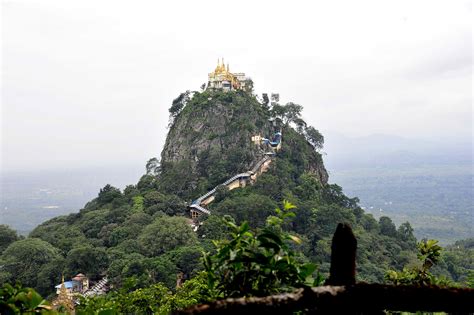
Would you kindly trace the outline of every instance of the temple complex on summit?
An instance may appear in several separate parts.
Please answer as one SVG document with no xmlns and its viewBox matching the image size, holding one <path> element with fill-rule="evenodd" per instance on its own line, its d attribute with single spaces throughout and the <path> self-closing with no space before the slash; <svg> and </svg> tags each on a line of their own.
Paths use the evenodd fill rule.
<svg viewBox="0 0 474 315">
<path fill-rule="evenodd" d="M 242 90 L 246 91 L 251 92 L 253 88 L 252 80 L 243 73 L 231 73 L 229 69 L 229 64 L 225 66 L 223 58 L 222 61 L 218 61 L 217 66 L 213 72 L 209 73 L 208 78 L 208 84 L 207 88 L 212 89 L 220 89 L 225 91 L 236 90 Z"/>
</svg>

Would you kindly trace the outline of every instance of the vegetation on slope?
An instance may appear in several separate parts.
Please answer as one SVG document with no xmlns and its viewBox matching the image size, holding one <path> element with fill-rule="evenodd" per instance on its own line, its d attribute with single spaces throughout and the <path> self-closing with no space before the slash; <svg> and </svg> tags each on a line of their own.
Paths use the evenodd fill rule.
<svg viewBox="0 0 474 315">
<path fill-rule="evenodd" d="M 225 216 L 232 217 L 237 226 L 247 220 L 253 234 L 263 230 L 276 208 L 281 207 L 284 199 L 296 206 L 295 217 L 281 226 L 282 231 L 298 238 L 302 241 L 291 245 L 291 250 L 298 254 L 294 257 L 301 264 L 317 264 L 321 275 L 326 276 L 329 269 L 330 239 L 338 223 L 350 223 L 358 240 L 358 280 L 382 282 L 387 269 L 401 270 L 405 266 L 416 262 L 416 242 L 409 222 L 396 227 L 388 217 L 382 217 L 378 222 L 359 207 L 357 198 L 346 198 L 340 186 L 327 184 L 327 175 L 320 155 L 317 151 L 323 145 L 323 137 L 301 119 L 301 107 L 295 104 L 279 105 L 267 108 L 250 95 L 240 92 L 211 92 L 196 93 L 174 112 L 170 131 L 160 164 L 156 158 L 147 162 L 147 172 L 136 185 L 127 186 L 123 191 L 108 185 L 101 189 L 98 196 L 77 213 L 55 218 L 40 225 L 24 240 L 18 240 L 5 228 L 0 232 L 10 236 L 2 245 L 5 249 L 0 258 L 0 283 L 20 281 L 26 286 L 34 287 L 44 295 L 51 294 L 62 273 L 68 278 L 81 272 L 95 280 L 107 275 L 114 290 L 125 288 L 127 292 L 156 285 L 175 290 L 177 274 L 185 280 L 195 277 L 204 267 L 201 260 L 203 251 L 216 251 L 211 240 L 226 240 L 229 227 L 220 219 Z M 222 190 L 210 208 L 212 215 L 202 218 L 202 225 L 196 234 L 190 227 L 186 206 L 188 202 L 236 173 L 246 170 L 259 158 L 260 149 L 250 142 L 250 137 L 256 134 L 271 136 L 275 129 L 269 118 L 274 119 L 283 132 L 283 146 L 268 172 L 259 177 L 256 185 L 230 191 Z M 467 279 L 466 270 L 458 270 L 446 264 L 447 275 L 453 274 L 453 280 L 463 282 Z"/>
</svg>

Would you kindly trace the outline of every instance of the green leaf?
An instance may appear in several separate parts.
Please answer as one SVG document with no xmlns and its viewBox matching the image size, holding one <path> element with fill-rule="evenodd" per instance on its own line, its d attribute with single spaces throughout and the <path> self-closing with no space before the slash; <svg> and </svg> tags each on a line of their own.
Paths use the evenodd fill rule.
<svg viewBox="0 0 474 315">
<path fill-rule="evenodd" d="M 230 254 L 229 258 L 232 262 L 233 259 L 234 261 L 237 255 L 237 251 L 235 250 L 230 250 Z"/>
<path fill-rule="evenodd" d="M 119 314 L 113 309 L 103 309 L 105 310 L 101 310 L 96 314 L 99 315 L 112 315 Z"/>
<path fill-rule="evenodd" d="M 277 244 L 279 245 L 283 245 L 283 241 L 282 241 L 281 237 L 274 232 L 269 230 L 265 230 L 256 238 L 260 241 L 266 239 L 272 240 L 273 241 Z"/>
<path fill-rule="evenodd" d="M 299 237 L 292 235 L 288 235 L 289 238 L 295 242 L 295 243 L 300 244 L 302 243 L 302 241 Z"/>
<path fill-rule="evenodd" d="M 247 222 L 245 220 L 241 225 L 239 229 L 239 233 L 242 234 L 248 231 L 250 227 L 249 226 Z"/>
<path fill-rule="evenodd" d="M 296 208 L 297 207 L 288 201 L 287 200 L 283 200 L 283 206 L 284 210 L 288 211 L 289 210 Z"/>
<path fill-rule="evenodd" d="M 300 270 L 299 274 L 302 279 L 306 279 L 309 276 L 317 269 L 317 265 L 312 263 L 307 263 L 300 267 Z"/>
<path fill-rule="evenodd" d="M 260 242 L 259 246 L 265 248 L 269 249 L 273 249 L 276 253 L 280 251 L 281 250 L 281 246 L 273 242 L 269 242 L 268 240 L 264 239 L 262 240 L 260 240 Z"/>
<path fill-rule="evenodd" d="M 324 284 L 325 280 L 323 276 L 321 275 L 319 271 L 318 271 L 313 283 L 312 286 L 320 286 Z"/>
</svg>

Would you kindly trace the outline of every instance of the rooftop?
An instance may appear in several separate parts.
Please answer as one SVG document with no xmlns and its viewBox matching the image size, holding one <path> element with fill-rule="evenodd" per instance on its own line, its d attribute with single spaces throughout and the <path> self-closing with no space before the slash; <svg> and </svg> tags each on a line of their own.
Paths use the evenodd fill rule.
<svg viewBox="0 0 474 315">
<path fill-rule="evenodd" d="M 70 289 L 73 288 L 73 281 L 65 281 L 64 284 L 66 288 L 66 289 Z M 57 289 L 59 289 L 60 288 L 62 284 L 59 284 L 54 287 Z"/>
</svg>

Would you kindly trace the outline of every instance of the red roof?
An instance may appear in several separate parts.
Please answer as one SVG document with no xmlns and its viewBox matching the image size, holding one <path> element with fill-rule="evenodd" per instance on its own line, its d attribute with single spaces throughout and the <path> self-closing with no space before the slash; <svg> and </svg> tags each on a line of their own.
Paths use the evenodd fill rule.
<svg viewBox="0 0 474 315">
<path fill-rule="evenodd" d="M 83 279 L 87 277 L 83 274 L 81 273 L 78 274 L 74 277 L 71 279 L 77 281 L 81 281 Z"/>
</svg>

